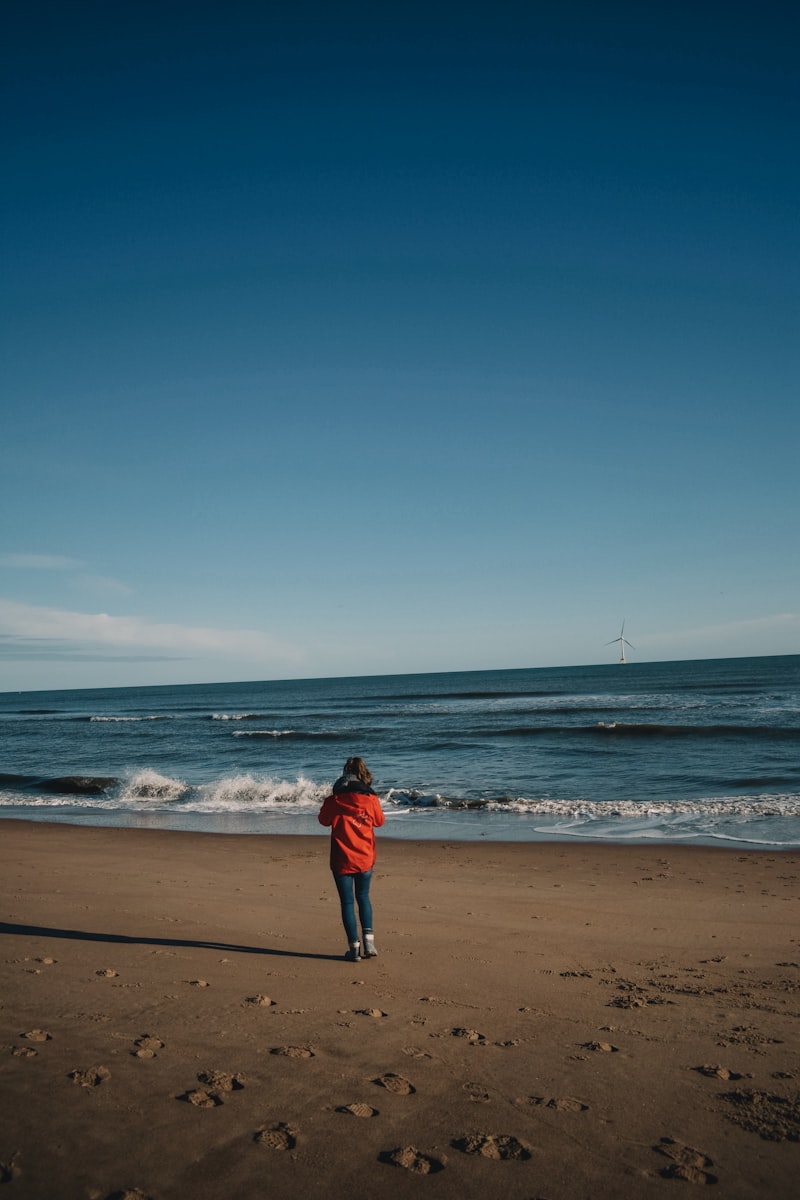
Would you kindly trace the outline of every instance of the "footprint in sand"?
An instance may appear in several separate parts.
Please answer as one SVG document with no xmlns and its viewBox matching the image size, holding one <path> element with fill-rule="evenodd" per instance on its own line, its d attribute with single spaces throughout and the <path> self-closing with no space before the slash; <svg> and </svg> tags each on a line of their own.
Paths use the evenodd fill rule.
<svg viewBox="0 0 800 1200">
<path fill-rule="evenodd" d="M 530 1096 L 522 1103 L 527 1103 L 531 1105 L 544 1107 L 559 1112 L 583 1112 L 588 1111 L 589 1105 L 578 1100 L 572 1097 L 554 1097 L 550 1098 Z"/>
<path fill-rule="evenodd" d="M 21 1033 L 19 1036 L 29 1041 L 41 1043 L 52 1040 L 52 1036 L 49 1032 L 39 1029 L 34 1029 L 27 1032 Z"/>
<path fill-rule="evenodd" d="M 271 1007 L 277 1003 L 267 995 L 257 994 L 256 995 L 246 998 L 244 1002 L 244 1007 Z"/>
<path fill-rule="evenodd" d="M 489 1091 L 480 1083 L 467 1081 L 461 1087 L 468 1095 L 469 1100 L 473 1102 L 488 1103 L 491 1099 Z"/>
<path fill-rule="evenodd" d="M 485 1043 L 486 1040 L 485 1035 L 475 1030 L 462 1027 L 457 1027 L 450 1030 L 449 1032 L 452 1037 L 461 1038 L 473 1044 Z"/>
<path fill-rule="evenodd" d="M 106 968 L 104 969 L 99 969 L 95 971 L 96 976 L 106 978 L 114 978 L 118 977 L 118 972 L 111 968 Z"/>
<path fill-rule="evenodd" d="M 315 1052 L 308 1046 L 302 1046 L 290 1045 L 288 1046 L 275 1047 L 270 1050 L 270 1054 L 278 1056 L 283 1056 L 296 1059 L 307 1058 L 311 1058 L 315 1056 Z"/>
<path fill-rule="evenodd" d="M 469 1155 L 475 1155 L 494 1160 L 505 1160 L 524 1161 L 531 1158 L 531 1149 L 512 1135 L 497 1135 L 482 1133 L 477 1133 L 453 1140 L 451 1144 L 456 1148 Z"/>
<path fill-rule="evenodd" d="M 792 1098 L 760 1090 L 738 1089 L 723 1095 L 722 1099 L 733 1106 L 725 1115 L 736 1124 L 747 1131 L 756 1133 L 766 1141 L 800 1141 L 800 1098 L 796 1095 Z"/>
<path fill-rule="evenodd" d="M 388 1014 L 379 1008 L 367 1008 L 365 1009 L 355 1010 L 356 1015 L 362 1015 L 378 1019 L 387 1017 Z"/>
<path fill-rule="evenodd" d="M 4 1049 L 8 1049 L 13 1057 L 30 1058 L 38 1056 L 38 1051 L 29 1046 L 12 1046 L 10 1047 L 4 1047 Z"/>
<path fill-rule="evenodd" d="M 660 1172 L 662 1177 L 679 1179 L 683 1181 L 697 1184 L 712 1185 L 717 1183 L 717 1177 L 706 1170 L 713 1165 L 713 1161 L 701 1151 L 683 1144 L 670 1137 L 662 1137 L 659 1142 L 653 1149 L 671 1160 L 671 1164 Z"/>
<path fill-rule="evenodd" d="M 337 1107 L 336 1111 L 361 1118 L 372 1118 L 379 1115 L 379 1111 L 366 1103 L 357 1102 Z"/>
<path fill-rule="evenodd" d="M 602 1041 L 592 1041 L 581 1044 L 582 1048 L 588 1049 L 595 1052 L 614 1053 L 619 1051 L 618 1047 L 610 1043 Z"/>
<path fill-rule="evenodd" d="M 412 1146 L 406 1146 L 390 1151 L 382 1152 L 379 1157 L 380 1161 L 408 1170 L 419 1175 L 426 1175 L 436 1173 L 445 1168 L 445 1161 L 423 1153 Z"/>
<path fill-rule="evenodd" d="M 186 981 L 188 984 L 190 986 L 198 988 L 206 988 L 210 986 L 207 981 L 203 979 L 194 979 Z"/>
<path fill-rule="evenodd" d="M 693 1070 L 709 1078 L 716 1078 L 725 1081 L 738 1081 L 745 1077 L 741 1074 L 730 1070 L 730 1069 L 719 1064 L 704 1064 L 693 1068 Z"/>
<path fill-rule="evenodd" d="M 77 1069 L 70 1072 L 68 1076 L 72 1081 L 75 1084 L 85 1088 L 92 1088 L 100 1085 L 111 1078 L 111 1072 L 104 1066 L 101 1066 L 81 1071 Z"/>
<path fill-rule="evenodd" d="M 204 1084 L 214 1092 L 230 1092 L 243 1089 L 245 1085 L 243 1076 L 239 1074 L 231 1074 L 214 1070 L 204 1070 L 198 1074 L 197 1078 L 200 1083 Z"/>
<path fill-rule="evenodd" d="M 146 1034 L 143 1035 L 134 1042 L 134 1050 L 130 1053 L 138 1058 L 147 1059 L 155 1058 L 159 1050 L 164 1049 L 165 1045 L 159 1038 Z"/>
<path fill-rule="evenodd" d="M 416 1088 L 405 1078 L 395 1073 L 389 1072 L 374 1079 L 373 1082 L 396 1094 L 405 1095 L 415 1094 Z"/>
<path fill-rule="evenodd" d="M 733 1045 L 747 1047 L 755 1054 L 764 1055 L 766 1045 L 782 1044 L 782 1040 L 770 1037 L 761 1033 L 753 1026 L 736 1025 L 729 1034 L 721 1033 L 716 1044 L 721 1047 L 727 1048 Z"/>
<path fill-rule="evenodd" d="M 298 1131 L 286 1123 L 279 1122 L 272 1125 L 263 1127 L 254 1136 L 254 1140 L 257 1144 L 269 1149 L 283 1151 L 295 1149 Z"/>
<path fill-rule="evenodd" d="M 185 1101 L 199 1108 L 211 1108 L 219 1106 L 223 1103 L 222 1099 L 215 1093 L 202 1089 L 190 1090 L 178 1097 L 178 1099 Z"/>
</svg>

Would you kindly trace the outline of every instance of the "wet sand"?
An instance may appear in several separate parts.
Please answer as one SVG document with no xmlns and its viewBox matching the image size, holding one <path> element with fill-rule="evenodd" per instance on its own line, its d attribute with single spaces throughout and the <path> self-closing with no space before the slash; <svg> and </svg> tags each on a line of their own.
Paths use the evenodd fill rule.
<svg viewBox="0 0 800 1200">
<path fill-rule="evenodd" d="M 103 1200 L 112 1196 L 160 1200 L 429 1197 L 531 1200 L 667 1196 L 716 1183 L 718 1196 L 781 1200 L 796 1195 L 800 1168 L 800 853 L 668 846 L 380 842 L 373 892 L 378 959 L 344 963 L 344 939 L 323 838 L 239 836 L 93 828 L 4 820 L 0 968 L 0 1176 L 15 1199 Z"/>
</svg>

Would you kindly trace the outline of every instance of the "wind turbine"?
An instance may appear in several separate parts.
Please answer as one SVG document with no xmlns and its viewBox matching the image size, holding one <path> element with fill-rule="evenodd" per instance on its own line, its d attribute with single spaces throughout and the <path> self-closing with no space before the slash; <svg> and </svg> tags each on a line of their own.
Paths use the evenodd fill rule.
<svg viewBox="0 0 800 1200">
<path fill-rule="evenodd" d="M 625 620 L 623 619 L 620 637 L 610 640 L 606 645 L 610 645 L 619 642 L 621 645 L 621 649 L 620 664 L 626 664 L 625 650 L 626 644 L 632 648 L 636 649 L 630 641 L 625 639 L 624 634 L 624 630 Z"/>
</svg>

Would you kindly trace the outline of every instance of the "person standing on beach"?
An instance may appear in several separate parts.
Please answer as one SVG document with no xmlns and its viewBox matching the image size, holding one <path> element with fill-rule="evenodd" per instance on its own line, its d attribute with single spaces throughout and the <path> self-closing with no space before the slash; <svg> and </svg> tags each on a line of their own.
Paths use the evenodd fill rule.
<svg viewBox="0 0 800 1200">
<path fill-rule="evenodd" d="M 376 852 L 374 829 L 384 824 L 385 817 L 378 798 L 372 787 L 372 775 L 362 758 L 352 757 L 346 761 L 342 775 L 333 786 L 333 790 L 323 803 L 318 818 L 322 826 L 331 827 L 330 864 L 340 901 L 342 918 L 348 942 L 345 960 L 352 961 L 378 956 L 374 940 L 372 903 L 370 897 L 370 887 Z M 363 951 L 359 938 L 355 909 L 357 903 L 363 935 Z"/>
</svg>

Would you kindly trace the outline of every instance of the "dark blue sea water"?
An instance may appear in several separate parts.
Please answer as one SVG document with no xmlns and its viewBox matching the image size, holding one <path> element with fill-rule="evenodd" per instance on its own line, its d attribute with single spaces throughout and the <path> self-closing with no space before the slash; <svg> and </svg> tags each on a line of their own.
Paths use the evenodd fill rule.
<svg viewBox="0 0 800 1200">
<path fill-rule="evenodd" d="M 384 833 L 394 837 L 512 840 L 584 838 L 614 840 L 685 841 L 800 847 L 800 655 L 666 663 L 404 675 L 340 679 L 0 694 L 0 816 L 123 826 L 136 825 L 226 832 L 321 833 L 315 813 L 347 756 L 360 754 L 370 765 L 388 817 Z"/>
</svg>

